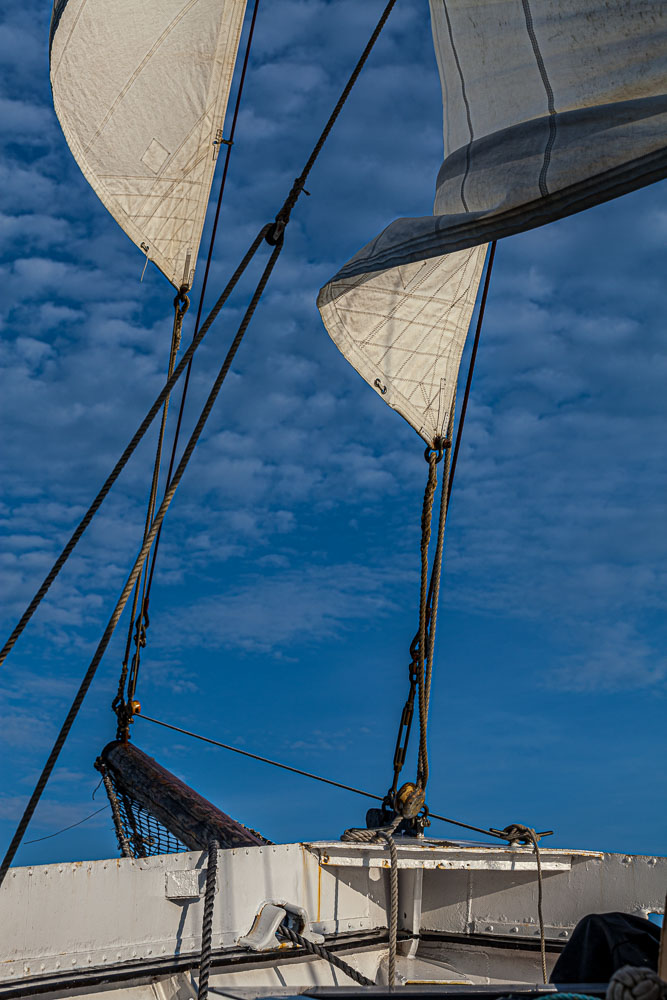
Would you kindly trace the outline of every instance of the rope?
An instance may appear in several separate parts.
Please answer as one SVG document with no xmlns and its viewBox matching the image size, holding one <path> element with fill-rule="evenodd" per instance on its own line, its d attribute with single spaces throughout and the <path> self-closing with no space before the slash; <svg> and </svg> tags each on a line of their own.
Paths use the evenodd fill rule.
<svg viewBox="0 0 667 1000">
<path fill-rule="evenodd" d="M 355 68 L 308 159 L 300 176 L 295 182 L 273 225 L 263 228 L 198 333 L 193 339 L 171 378 L 163 388 L 147 415 L 46 577 L 0 652 L 0 667 L 8 655 L 101 505 L 158 412 L 160 407 L 181 376 L 208 330 L 263 239 L 269 238 L 272 245 L 279 246 L 291 212 L 303 189 L 305 182 L 327 139 L 349 95 L 397 0 L 389 0 Z M 0 868 L 0 885 L 4 876 Z"/>
<path fill-rule="evenodd" d="M 354 828 L 345 830 L 341 838 L 342 842 L 375 843 L 379 840 L 384 840 L 389 848 L 390 857 L 389 880 L 389 917 L 388 921 L 389 937 L 388 966 L 388 985 L 393 988 L 396 978 L 397 934 L 398 930 L 398 854 L 393 834 L 402 820 L 402 815 L 396 815 L 388 827 L 374 829 Z"/>
<path fill-rule="evenodd" d="M 164 519 L 222 386 L 283 246 L 282 240 L 272 252 L 234 339 L 230 347 L 175 473 L 124 587 L 78 691 L 23 815 L 0 868 L 0 882 L 1 886 L 53 769 L 112 636 L 133 587 L 140 573 L 160 526 Z"/>
<path fill-rule="evenodd" d="M 197 1000 L 207 1000 L 209 991 L 209 981 L 212 958 L 212 928 L 217 875 L 217 868 L 219 844 L 216 840 L 212 840 L 208 847 L 208 858 L 201 943 L 201 951 Z"/>
<path fill-rule="evenodd" d="M 322 958 L 338 968 L 361 986 L 375 986 L 374 982 L 363 975 L 328 949 L 321 945 L 309 940 L 286 926 L 282 925 L 278 929 L 279 934 L 293 943 L 303 948 L 309 954 Z"/>
<path fill-rule="evenodd" d="M 128 628 L 128 632 L 117 694 L 112 704 L 112 708 L 117 714 L 119 723 L 117 738 L 127 737 L 127 729 L 131 716 L 126 712 L 124 695 L 125 683 L 128 673 L 133 628 L 135 628 L 135 649 L 128 687 L 127 703 L 133 699 L 136 686 L 136 677 L 139 669 L 140 651 L 146 644 L 146 630 L 149 624 L 148 615 L 147 574 L 144 573 L 143 589 L 140 614 L 136 621 L 140 582 L 139 578 L 136 582 Z M 143 535 L 144 542 L 151 526 L 155 508 L 170 395 L 167 396 L 164 401 L 157 443 Z M 188 297 L 179 293 L 174 300 L 174 320 L 167 374 L 167 381 L 171 377 L 180 345 L 183 320 L 190 303 Z"/>
<path fill-rule="evenodd" d="M 606 995 L 606 1000 L 665 1000 L 667 996 L 667 982 L 663 981 L 655 970 L 647 967 L 635 967 L 628 965 L 616 971 L 610 980 Z"/>
<path fill-rule="evenodd" d="M 437 614 L 442 556 L 442 545 L 446 521 L 460 446 L 486 305 L 497 244 L 493 240 L 490 250 L 474 340 L 469 364 L 462 406 L 451 463 L 449 448 L 446 461 L 445 480 L 441 502 L 438 541 L 434 563 L 437 573 L 432 572 L 428 590 L 425 627 L 429 630 L 434 607 Z M 422 624 L 420 615 L 420 627 L 410 647 L 411 659 L 409 670 L 410 685 L 409 693 L 400 718 L 393 763 L 394 771 L 392 786 L 384 802 L 393 809 L 400 774 L 406 758 L 414 711 L 414 703 L 417 686 L 422 634 Z M 428 677 L 426 681 L 426 710 L 428 708 L 435 636 L 435 626 L 429 634 L 429 648 L 426 655 L 428 667 Z M 446 439 L 452 439 L 454 405 L 452 411 Z M 423 742 L 420 738 L 420 763 L 423 755 Z"/>
<path fill-rule="evenodd" d="M 367 44 L 337 102 L 300 175 L 295 180 L 291 190 L 276 218 L 275 223 L 267 239 L 271 244 L 280 239 L 285 227 L 289 221 L 291 213 L 304 188 L 305 183 L 349 96 L 397 0 L 389 0 Z"/>
<path fill-rule="evenodd" d="M 123 857 L 134 857 L 130 844 L 126 836 L 117 800 L 114 788 L 106 767 L 101 757 L 98 757 L 94 765 L 101 775 L 112 811 L 114 826 L 120 850 Z"/>
<path fill-rule="evenodd" d="M 305 777 L 378 801 L 383 802 L 383 797 L 355 787 L 320 776 L 315 774 L 244 750 L 151 717 L 139 713 L 135 718 L 155 724 L 206 743 Z M 509 839 L 502 831 L 483 828 L 437 814 L 429 811 L 429 817 L 438 820 L 491 837 L 505 841 Z M 553 831 L 545 831 L 537 834 L 538 837 L 545 836 Z M 368 831 L 372 834 L 377 831 Z"/>
<path fill-rule="evenodd" d="M 599 998 L 587 994 L 563 992 L 541 992 L 538 996 L 547 1000 L 599 1000 Z M 516 1000 L 516 995 L 500 997 L 497 1000 Z"/>
<path fill-rule="evenodd" d="M 388 978 L 389 987 L 395 986 L 396 978 L 397 935 L 398 927 L 398 858 L 396 844 L 392 834 L 381 830 L 377 832 L 379 838 L 384 839 L 388 846 L 390 854 L 390 866 L 389 873 L 390 895 L 389 931 Z"/>
<path fill-rule="evenodd" d="M 494 830 L 490 832 L 500 835 L 511 843 L 521 841 L 532 844 L 536 858 L 538 874 L 538 899 L 537 908 L 540 938 L 542 972 L 544 984 L 548 982 L 546 959 L 546 945 L 543 915 L 543 879 L 540 850 L 538 842 L 540 837 L 550 834 L 552 831 L 538 833 L 532 828 L 522 824 L 512 824 L 501 830 Z"/>
<path fill-rule="evenodd" d="M 81 520 L 26 609 L 0 652 L 0 666 L 2 665 L 79 541 L 142 439 L 196 351 L 266 236 L 270 226 L 266 226 L 261 230 L 226 286 L 197 335 L 192 341 L 170 378 L 165 384 L 100 490 Z"/>
<path fill-rule="evenodd" d="M 26 846 L 32 844 L 41 842 L 47 839 L 50 839 L 79 826 L 87 822 L 107 809 L 108 805 L 105 805 L 89 814 L 80 820 L 48 835 L 30 840 L 25 842 Z"/>
<path fill-rule="evenodd" d="M 249 28 L 242 68 L 229 135 L 226 141 L 226 154 L 209 245 L 194 329 L 193 338 L 198 333 L 205 296 L 225 188 L 245 81 L 253 39 L 259 4 L 259 0 L 255 0 Z M 174 436 L 166 481 L 167 485 L 170 483 L 173 471 L 190 380 L 193 359 L 191 357 L 186 371 Z M 155 541 L 145 596 L 145 607 L 147 612 L 162 532 L 161 526 Z M 136 693 L 136 681 L 133 689 Z"/>
<path fill-rule="evenodd" d="M 427 723 L 429 707 L 438 609 L 445 533 L 449 493 L 451 446 L 455 405 L 455 395 L 454 397 L 449 418 L 446 441 L 444 448 L 443 479 L 441 489 L 441 497 L 436 546 L 431 573 L 431 579 L 429 589 L 428 635 L 427 640 L 425 686 Z"/>
<path fill-rule="evenodd" d="M 436 466 L 441 456 L 437 450 L 428 448 L 425 455 L 429 465 L 428 477 L 424 495 L 421 522 L 421 566 L 418 661 L 416 667 L 420 731 L 419 756 L 417 784 L 423 791 L 426 787 L 429 771 L 427 747 L 427 702 L 425 678 L 425 662 L 427 638 L 428 553 L 431 533 L 432 510 L 435 491 L 437 484 L 437 471 Z"/>
</svg>

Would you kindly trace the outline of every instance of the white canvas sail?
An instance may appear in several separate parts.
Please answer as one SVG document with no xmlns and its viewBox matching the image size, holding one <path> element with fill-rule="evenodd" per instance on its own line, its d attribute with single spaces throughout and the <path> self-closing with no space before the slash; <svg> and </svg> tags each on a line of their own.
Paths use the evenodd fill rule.
<svg viewBox="0 0 667 1000">
<path fill-rule="evenodd" d="M 191 285 L 213 176 L 214 166 L 231 84 L 245 8 L 245 0 L 152 0 L 140 3 L 123 0 L 56 0 L 52 18 L 50 44 L 51 81 L 55 108 L 69 146 L 87 180 L 121 227 L 176 287 Z"/>
<path fill-rule="evenodd" d="M 432 444 L 445 434 L 455 393 L 459 366 L 482 271 L 486 249 L 485 245 L 419 262 L 332 281 L 319 294 L 318 305 L 327 330 L 341 352 L 359 373 L 383 398 L 385 402 L 407 420 L 427 443 Z"/>
<path fill-rule="evenodd" d="M 433 33 L 443 92 L 445 158 L 438 176 L 433 216 L 395 221 L 350 260 L 320 293 L 319 304 L 325 326 L 339 348 L 377 392 L 376 378 L 388 388 L 384 398 L 391 402 L 389 385 L 411 369 L 417 374 L 422 353 L 454 352 L 442 332 L 468 326 L 480 267 L 469 269 L 471 285 L 465 298 L 454 276 L 468 249 L 576 212 L 659 179 L 667 174 L 667 4 L 661 0 L 470 0 L 430 0 Z M 433 333 L 428 341 L 417 324 L 412 333 L 393 324 L 402 348 L 386 353 L 399 368 L 375 373 L 374 328 L 381 317 L 409 312 L 413 294 L 407 286 L 401 291 L 400 274 L 403 268 L 454 253 L 455 262 L 442 265 L 445 279 L 430 308 Z M 418 384 L 424 400 L 417 416 L 396 407 L 428 441 L 428 418 L 434 410 L 428 389 Z M 436 322 L 436 303 L 442 314 Z"/>
</svg>

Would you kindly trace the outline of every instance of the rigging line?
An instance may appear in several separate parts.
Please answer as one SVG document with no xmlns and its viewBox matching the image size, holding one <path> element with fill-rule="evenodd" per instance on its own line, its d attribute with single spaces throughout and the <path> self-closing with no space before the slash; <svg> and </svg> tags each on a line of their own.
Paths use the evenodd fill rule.
<svg viewBox="0 0 667 1000">
<path fill-rule="evenodd" d="M 449 505 L 462 434 L 488 294 L 497 241 L 493 241 L 491 245 L 471 356 L 466 380 L 466 384 L 453 455 L 450 462 L 451 444 L 446 449 L 446 468 L 444 472 L 436 553 L 428 585 L 428 593 L 424 606 L 423 587 L 420 609 L 420 626 L 412 647 L 418 642 L 419 661 L 418 666 L 420 736 L 418 782 L 423 782 L 424 788 L 428 778 L 428 764 L 426 731 L 435 637 L 435 630 L 441 573 L 442 549 Z M 447 440 L 451 442 L 454 406 L 452 405 Z M 428 639 L 428 650 L 425 655 L 422 645 Z M 410 732 L 408 724 L 405 744 L 406 750 Z M 422 549 L 424 541 L 424 523 L 422 515 Z M 394 786 L 398 780 L 395 772 Z M 422 562 L 422 577 L 424 571 Z"/>
<path fill-rule="evenodd" d="M 229 281 L 198 333 L 193 339 L 170 378 L 163 387 L 136 432 L 55 562 L 9 637 L 0 651 L 0 666 L 2 665 L 74 549 L 155 418 L 165 400 L 183 373 L 190 359 L 198 348 L 271 227 L 264 226 Z"/>
<path fill-rule="evenodd" d="M 195 323 L 193 338 L 197 335 L 199 327 L 215 242 L 234 140 L 253 39 L 260 0 L 255 0 L 249 28 L 243 62 L 230 130 L 229 137 L 226 141 L 226 153 L 211 234 Z M 166 480 L 166 488 L 169 485 L 173 471 L 186 400 L 188 392 L 192 368 L 191 356 L 185 375 Z M 147 585 L 142 605 L 144 615 L 148 607 L 162 531 L 161 527 L 154 545 Z M 136 692 L 136 678 L 133 688 Z"/>
<path fill-rule="evenodd" d="M 167 729 L 212 745 L 238 754 L 312 779 L 374 800 L 382 802 L 384 797 L 283 763 L 247 751 L 148 716 L 138 713 L 135 718 L 150 722 Z M 498 833 L 434 813 L 429 810 L 429 818 L 434 819 L 479 833 L 492 838 L 504 840 L 509 839 Z"/>
<path fill-rule="evenodd" d="M 419 742 L 417 785 L 423 792 L 426 788 L 429 773 L 426 736 L 427 722 L 427 710 L 425 676 L 425 661 L 427 640 L 428 562 L 428 552 L 431 534 L 432 510 L 437 481 L 437 463 L 440 457 L 436 449 L 426 448 L 426 457 L 429 467 L 427 482 L 424 495 L 421 519 L 421 539 L 420 546 L 421 568 L 419 619 L 419 632 L 418 659 L 416 668 L 419 723 L 420 727 Z"/>
<path fill-rule="evenodd" d="M 448 494 L 448 486 L 451 470 L 451 445 L 456 398 L 454 394 L 448 424 L 446 441 L 450 443 L 445 445 L 442 477 L 441 496 L 436 545 L 431 572 L 430 590 L 427 618 L 428 631 L 427 636 L 425 685 L 426 705 L 426 722 L 428 726 L 428 720 L 435 641 L 443 555 L 446 523 Z"/>
<path fill-rule="evenodd" d="M 289 220 L 291 212 L 304 188 L 305 183 L 347 100 L 395 4 L 397 0 L 389 0 L 369 40 L 343 90 L 300 175 L 295 180 L 291 190 L 286 200 L 276 218 L 276 222 L 269 240 L 278 239 L 284 230 L 285 226 Z"/>
<path fill-rule="evenodd" d="M 30 840 L 25 842 L 25 846 L 43 841 L 57 836 L 83 824 L 110 807 L 108 803 L 103 806 L 82 819 L 51 834 L 38 838 Z"/>
<path fill-rule="evenodd" d="M 446 492 L 441 499 L 441 525 L 444 532 L 449 506 L 453 481 L 460 445 L 482 326 L 496 248 L 496 240 L 491 245 L 473 346 L 469 364 L 463 401 L 452 458 L 446 474 L 448 478 L 446 485 Z M 395 794 L 400 773 L 404 764 L 411 732 L 413 714 L 414 694 L 413 668 L 416 668 L 421 630 L 417 630 L 410 648 L 412 660 L 410 664 L 410 692 L 400 720 L 394 759 L 394 774 L 392 786 L 389 795 Z M 433 606 L 435 579 L 432 571 L 429 583 L 426 607 L 426 629 L 430 628 Z M 448 438 L 451 439 L 451 428 L 448 432 Z"/>
<path fill-rule="evenodd" d="M 490 247 L 485 279 L 471 355 L 469 363 L 461 411 L 450 465 L 445 516 L 447 515 L 452 491 L 454 475 L 457 463 L 474 370 L 477 355 L 492 271 L 496 250 L 497 241 L 493 241 Z M 433 595 L 433 579 L 431 579 L 429 586 L 428 607 L 427 614 L 430 614 Z"/>
<path fill-rule="evenodd" d="M 0 662 L 1 666 L 101 505 L 158 412 L 160 407 L 180 377 L 256 250 L 262 240 L 269 237 L 273 246 L 277 245 L 288 221 L 291 211 L 299 197 L 306 179 L 334 125 L 396 1 L 389 0 L 379 21 L 300 176 L 295 182 L 274 224 L 264 228 L 235 273 L 203 325 L 183 356 L 172 377 L 164 387 L 137 431 L 45 579 L 0 652 Z"/>
<path fill-rule="evenodd" d="M 266 239 L 274 248 L 202 411 L 152 525 L 151 530 L 137 558 L 40 776 L 0 867 L 0 882 L 1 886 L 76 718 L 127 601 L 201 434 L 237 351 L 262 295 L 283 246 L 283 235 L 291 210 L 303 189 L 303 184 L 297 181 L 273 225 L 264 226 L 200 330 L 162 391 L 151 412 L 135 435 L 115 470 L 116 478 L 183 370 L 262 241 Z M 396 0 L 390 0 L 380 20 L 310 157 L 302 176 L 307 176 L 336 120 Z M 61 554 L 58 567 L 46 586 L 45 592 L 95 513 L 90 507 L 70 542 L 71 547 L 65 555 Z M 0 653 L 0 665 L 25 626 L 20 623 L 4 649 Z M 37 594 L 24 616 L 27 622 L 44 595 Z M 114 481 L 110 476 L 97 499 L 100 505 Z"/>
<path fill-rule="evenodd" d="M 137 579 L 134 590 L 124 655 L 120 675 L 117 694 L 112 703 L 112 708 L 119 716 L 120 729 L 120 707 L 124 700 L 125 684 L 128 673 L 133 630 L 136 628 L 135 637 L 135 652 L 130 673 L 129 687 L 137 670 L 141 646 L 145 644 L 145 635 L 147 627 L 147 607 L 145 599 L 147 574 L 144 574 L 140 617 L 136 618 L 141 580 Z M 164 402 L 161 418 L 143 534 L 144 541 L 150 529 L 156 504 L 162 454 L 170 396 L 167 396 Z M 174 320 L 168 365 L 167 378 L 171 377 L 180 344 L 183 319 L 189 305 L 188 297 L 178 294 L 174 300 Z"/>
<path fill-rule="evenodd" d="M 112 636 L 135 583 L 145 562 L 158 530 L 164 519 L 233 361 L 282 249 L 283 243 L 282 238 L 274 248 L 266 264 L 251 300 L 214 383 L 168 489 L 156 514 L 150 531 L 139 553 L 67 715 L 0 867 L 0 882 L 1 886 L 51 774 Z M 263 240 L 269 227 L 263 227 L 258 238 Z"/>
<path fill-rule="evenodd" d="M 493 265 L 496 251 L 497 241 L 491 243 L 485 279 L 475 335 L 469 365 L 454 449 L 451 464 L 447 496 L 447 508 L 449 505 L 457 462 L 474 370 L 483 322 Z"/>
</svg>

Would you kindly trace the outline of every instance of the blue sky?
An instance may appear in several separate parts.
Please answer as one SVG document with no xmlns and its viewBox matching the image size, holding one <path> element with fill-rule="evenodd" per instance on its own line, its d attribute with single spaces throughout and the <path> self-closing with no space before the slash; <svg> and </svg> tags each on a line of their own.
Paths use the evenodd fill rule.
<svg viewBox="0 0 667 1000">
<path fill-rule="evenodd" d="M 431 729 L 431 808 L 484 827 L 519 821 L 557 830 L 554 845 L 665 854 L 666 560 L 667 292 L 664 285 L 667 187 L 662 183 L 575 217 L 500 243 L 448 527 Z M 419 438 L 359 378 L 330 343 L 314 306 L 318 288 L 390 219 L 429 212 L 442 148 L 440 95 L 425 2 L 400 0 L 295 212 L 280 263 L 167 519 L 138 694 L 147 714 L 382 794 L 390 781 L 395 729 L 406 692 L 408 648 L 417 621 L 419 517 L 426 468 Z M 49 4 L 32 0 L 4 12 L 0 35 L 4 151 L 0 165 L 2 356 L 2 627 L 7 634 L 162 384 L 169 343 L 172 290 L 151 267 L 140 284 L 143 259 L 95 199 L 67 149 L 51 106 L 47 62 Z M 259 227 L 275 215 L 371 29 L 382 4 L 352 0 L 274 0 L 261 12 L 209 288 L 211 303 Z M 0 834 L 7 843 L 139 546 L 152 457 L 153 438 L 141 448 L 2 671 Z M 135 742 L 233 815 L 277 841 L 329 838 L 364 820 L 365 801 L 136 722 Z M 26 838 L 44 837 L 104 804 L 92 763 L 116 729 L 110 709 L 122 652 L 122 623 Z M 104 813 L 74 831 L 22 848 L 17 863 L 115 856 L 111 819 Z M 191 427 L 241 314 L 251 284 L 245 284 L 198 352 L 186 419 Z M 455 829 L 434 823 L 432 835 L 454 835 Z"/>
</svg>

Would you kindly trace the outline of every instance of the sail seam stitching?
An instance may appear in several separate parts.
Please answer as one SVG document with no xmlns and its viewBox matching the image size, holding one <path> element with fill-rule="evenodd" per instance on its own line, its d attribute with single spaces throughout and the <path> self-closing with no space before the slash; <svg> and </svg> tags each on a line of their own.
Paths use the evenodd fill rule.
<svg viewBox="0 0 667 1000">
<path fill-rule="evenodd" d="M 454 41 L 452 27 L 446 0 L 442 0 L 447 24 L 450 42 L 461 84 L 462 96 L 464 102 L 469 132 L 469 142 L 466 147 L 466 169 L 461 184 L 461 201 L 467 213 L 469 209 L 465 196 L 465 186 L 469 175 L 471 164 L 471 145 L 474 140 L 474 132 L 472 124 L 470 108 L 465 85 L 465 81 L 457 50 Z"/>
<path fill-rule="evenodd" d="M 535 58 L 547 98 L 549 115 L 549 134 L 544 153 L 543 163 L 539 178 L 539 187 L 541 195 L 545 198 L 549 193 L 546 178 L 550 163 L 552 150 L 555 143 L 557 128 L 557 114 L 555 106 L 554 95 L 535 31 L 529 0 L 522 0 L 522 3 L 527 30 Z"/>
</svg>

